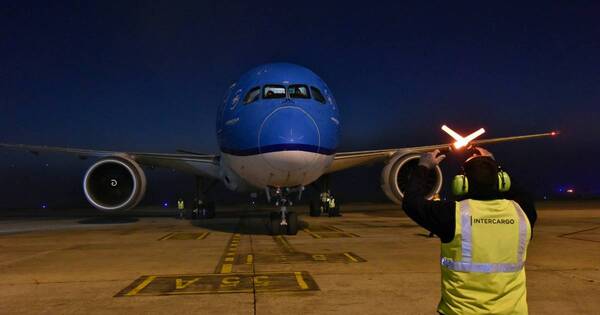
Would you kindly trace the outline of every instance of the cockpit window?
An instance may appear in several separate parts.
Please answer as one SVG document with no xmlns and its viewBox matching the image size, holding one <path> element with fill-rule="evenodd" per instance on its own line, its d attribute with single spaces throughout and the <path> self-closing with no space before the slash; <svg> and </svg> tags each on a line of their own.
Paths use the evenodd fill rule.
<svg viewBox="0 0 600 315">
<path fill-rule="evenodd" d="M 309 92 L 308 91 L 308 87 L 305 85 L 291 85 L 289 86 L 288 87 L 288 92 L 291 98 L 303 98 L 307 99 L 310 98 Z"/>
<path fill-rule="evenodd" d="M 319 102 L 325 104 L 326 102 L 325 98 L 319 89 L 315 87 L 312 86 L 310 87 L 313 98 Z"/>
<path fill-rule="evenodd" d="M 259 99 L 260 95 L 260 87 L 255 87 L 249 90 L 249 91 L 244 98 L 244 104 L 248 104 L 253 102 Z"/>
<path fill-rule="evenodd" d="M 286 90 L 284 86 L 280 85 L 265 85 L 263 89 L 263 98 L 266 99 L 285 98 L 286 96 Z"/>
</svg>

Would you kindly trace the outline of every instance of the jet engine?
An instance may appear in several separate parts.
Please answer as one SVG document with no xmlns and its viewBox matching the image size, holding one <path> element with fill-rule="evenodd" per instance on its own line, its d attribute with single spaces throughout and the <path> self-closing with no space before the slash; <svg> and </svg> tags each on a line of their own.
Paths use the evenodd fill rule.
<svg viewBox="0 0 600 315">
<path fill-rule="evenodd" d="M 138 163 L 126 157 L 116 156 L 101 159 L 91 166 L 87 171 L 84 177 L 83 184 L 84 192 L 87 199 L 94 207 L 100 210 L 110 212 L 130 209 L 136 206 L 142 199 L 146 190 L 146 178 L 144 172 Z"/>
<path fill-rule="evenodd" d="M 392 156 L 383 169 L 381 175 L 381 187 L 387 197 L 395 203 L 401 204 L 402 202 L 410 174 L 417 168 L 420 156 L 419 154 L 409 154 L 402 152 L 398 152 Z M 443 178 L 441 170 L 437 165 L 429 174 L 427 180 L 427 198 L 430 199 L 434 197 L 441 189 Z"/>
</svg>

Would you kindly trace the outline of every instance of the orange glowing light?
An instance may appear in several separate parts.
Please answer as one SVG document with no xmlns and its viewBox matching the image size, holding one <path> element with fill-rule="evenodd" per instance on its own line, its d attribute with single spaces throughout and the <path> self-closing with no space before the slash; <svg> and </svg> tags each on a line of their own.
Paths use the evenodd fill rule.
<svg viewBox="0 0 600 315">
<path fill-rule="evenodd" d="M 465 137 L 462 137 L 462 136 L 445 125 L 444 124 L 441 128 L 441 129 L 451 136 L 456 142 L 453 144 L 456 150 L 466 146 L 472 141 L 484 133 L 485 133 L 485 129 L 481 128 Z"/>
</svg>

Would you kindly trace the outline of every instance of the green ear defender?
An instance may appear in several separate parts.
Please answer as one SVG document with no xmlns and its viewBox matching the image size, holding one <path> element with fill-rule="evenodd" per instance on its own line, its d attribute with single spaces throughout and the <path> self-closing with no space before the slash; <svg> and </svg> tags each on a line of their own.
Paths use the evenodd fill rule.
<svg viewBox="0 0 600 315">
<path fill-rule="evenodd" d="M 498 190 L 501 192 L 506 192 L 510 190 L 511 184 L 511 180 L 509 175 L 505 171 L 499 170 L 498 175 Z"/>
<path fill-rule="evenodd" d="M 452 181 L 451 186 L 452 192 L 454 196 L 462 196 L 466 195 L 469 191 L 469 182 L 467 177 L 463 174 L 459 174 L 454 177 Z M 503 171 L 500 168 L 497 174 L 498 178 L 498 192 L 506 192 L 510 190 L 511 185 L 511 181 L 510 177 L 507 172 Z"/>
</svg>

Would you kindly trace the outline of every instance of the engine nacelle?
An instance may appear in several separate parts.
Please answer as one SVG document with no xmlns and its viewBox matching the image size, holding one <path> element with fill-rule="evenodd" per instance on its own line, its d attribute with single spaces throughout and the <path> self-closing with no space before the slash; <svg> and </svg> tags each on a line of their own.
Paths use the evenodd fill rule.
<svg viewBox="0 0 600 315">
<path fill-rule="evenodd" d="M 85 174 L 83 182 L 83 187 L 86 198 L 97 209 L 110 212 L 130 209 L 136 206 L 142 199 L 146 190 L 146 178 L 144 172 L 137 162 L 125 157 L 116 156 L 101 159 L 90 167 Z"/>
<path fill-rule="evenodd" d="M 409 177 L 413 170 L 417 169 L 420 156 L 419 154 L 408 154 L 401 152 L 399 152 L 392 156 L 383 169 L 381 176 L 381 185 L 382 189 L 388 198 L 395 203 L 401 204 Z M 441 189 L 443 178 L 441 170 L 437 165 L 429 175 L 427 182 L 427 188 L 429 192 L 426 198 L 430 199 L 434 197 Z"/>
</svg>

